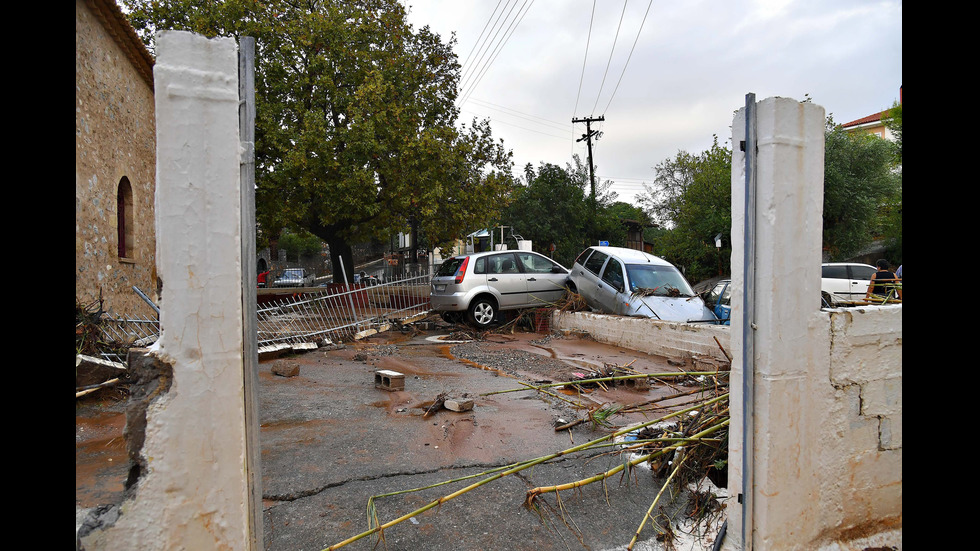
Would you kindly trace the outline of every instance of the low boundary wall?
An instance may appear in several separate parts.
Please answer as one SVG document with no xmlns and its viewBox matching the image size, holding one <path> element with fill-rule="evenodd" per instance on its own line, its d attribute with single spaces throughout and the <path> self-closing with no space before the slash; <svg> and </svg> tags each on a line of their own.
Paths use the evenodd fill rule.
<svg viewBox="0 0 980 551">
<path fill-rule="evenodd" d="M 806 389 L 794 403 L 793 423 L 784 418 L 757 418 L 757 430 L 768 435 L 768 447 L 793 453 L 761 453 L 756 467 L 757 484 L 766 486 L 757 509 L 757 543 L 767 548 L 831 550 L 847 542 L 867 546 L 900 544 L 902 535 L 902 305 L 824 310 L 810 318 L 810 336 L 798 346 L 808 366 L 796 385 Z M 585 312 L 557 312 L 552 322 L 554 330 L 584 332 L 600 342 L 671 358 L 723 358 L 732 349 L 730 326 L 686 324 Z M 725 549 L 741 549 L 740 542 L 727 540 Z"/>
<path fill-rule="evenodd" d="M 597 341 L 647 353 L 672 358 L 682 358 L 707 357 L 724 361 L 731 361 L 730 326 L 669 322 L 648 318 L 618 316 L 586 312 L 556 312 L 552 327 L 561 331 L 584 331 Z"/>
</svg>

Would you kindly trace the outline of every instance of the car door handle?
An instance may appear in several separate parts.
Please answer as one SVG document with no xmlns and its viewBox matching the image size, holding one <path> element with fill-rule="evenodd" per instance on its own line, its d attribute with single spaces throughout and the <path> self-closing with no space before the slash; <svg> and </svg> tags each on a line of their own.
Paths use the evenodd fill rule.
<svg viewBox="0 0 980 551">
<path fill-rule="evenodd" d="M 535 278 L 531 277 L 533 278 L 528 278 L 527 281 L 536 281 L 536 278 Z"/>
</svg>

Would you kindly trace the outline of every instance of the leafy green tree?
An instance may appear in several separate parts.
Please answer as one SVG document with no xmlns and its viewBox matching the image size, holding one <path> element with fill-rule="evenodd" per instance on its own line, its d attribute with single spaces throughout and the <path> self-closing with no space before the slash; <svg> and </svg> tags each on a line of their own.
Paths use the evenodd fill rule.
<svg viewBox="0 0 980 551">
<path fill-rule="evenodd" d="M 503 223 L 514 227 L 516 232 L 533 242 L 536 249 L 547 254 L 552 243 L 557 247 L 552 258 L 569 267 L 576 255 L 587 245 L 586 236 L 590 215 L 589 198 L 585 192 L 586 180 L 569 166 L 566 170 L 554 164 L 542 163 L 536 173 L 529 164 L 525 169 L 526 185 L 516 187 L 501 217 Z"/>
<path fill-rule="evenodd" d="M 415 30 L 406 20 L 405 8 L 396 0 L 295 1 L 281 0 L 123 0 L 133 24 L 152 51 L 154 31 L 165 29 L 189 30 L 208 36 L 253 36 L 256 40 L 256 216 L 265 236 L 274 239 L 284 227 L 301 227 L 328 243 L 334 267 L 343 259 L 349 281 L 353 277 L 351 243 L 416 226 L 430 244 L 437 245 L 494 217 L 510 184 L 511 154 L 493 140 L 486 120 L 457 128 L 458 110 L 454 105 L 461 68 L 452 49 L 454 40 L 445 43 L 427 27 Z"/>
<path fill-rule="evenodd" d="M 285 229 L 281 234 L 278 243 L 279 248 L 285 252 L 288 259 L 294 259 L 298 261 L 302 258 L 308 258 L 318 256 L 322 249 L 322 243 L 319 238 L 305 231 L 293 232 Z"/>
<path fill-rule="evenodd" d="M 717 275 L 719 271 L 730 274 L 731 237 L 731 149 L 719 144 L 716 135 L 710 149 L 695 155 L 681 150 L 674 158 L 665 160 L 655 167 L 656 177 L 652 186 L 648 186 L 648 193 L 640 198 L 641 204 L 651 212 L 656 222 L 665 228 L 655 241 L 655 253 L 684 269 L 689 280 L 695 282 Z M 715 237 L 722 233 L 722 250 L 716 248 Z"/>
<path fill-rule="evenodd" d="M 882 234 L 888 245 L 886 252 L 886 256 L 893 264 L 902 265 L 902 226 L 903 222 L 902 215 L 902 104 L 896 102 L 888 113 L 884 120 L 885 125 L 895 138 L 896 148 L 896 158 L 897 166 L 893 169 L 897 179 L 897 189 L 882 209 L 884 222 Z"/>
<path fill-rule="evenodd" d="M 833 122 L 833 118 L 828 116 L 825 137 L 825 162 L 823 228 L 823 244 L 832 260 L 846 260 L 869 245 L 874 238 L 884 235 L 888 209 L 896 208 L 900 211 L 900 174 L 894 170 L 895 144 L 870 134 L 850 134 Z"/>
</svg>

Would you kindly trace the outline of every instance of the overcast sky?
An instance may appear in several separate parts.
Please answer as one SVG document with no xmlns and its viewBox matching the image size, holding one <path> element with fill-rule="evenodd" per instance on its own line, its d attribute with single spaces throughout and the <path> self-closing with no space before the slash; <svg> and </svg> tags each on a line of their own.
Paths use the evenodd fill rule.
<svg viewBox="0 0 980 551">
<path fill-rule="evenodd" d="M 585 132 L 585 123 L 572 124 L 572 118 L 606 118 L 592 127 L 602 132 L 593 150 L 598 177 L 616 182 L 611 189 L 629 203 L 655 175 L 654 166 L 683 150 L 696 154 L 710 147 L 713 134 L 729 146 L 733 113 L 744 105 L 746 94 L 754 93 L 758 101 L 775 95 L 804 101 L 808 95 L 840 124 L 888 109 L 898 99 L 902 78 L 902 2 L 887 0 L 673 0 L 403 0 L 414 27 L 428 25 L 446 41 L 455 32 L 462 71 L 460 100 L 461 120 L 491 118 L 494 132 L 514 154 L 515 171 L 521 174 L 524 164 L 546 162 L 565 166 L 577 152 L 586 161 L 586 142 L 576 142 Z"/>
</svg>

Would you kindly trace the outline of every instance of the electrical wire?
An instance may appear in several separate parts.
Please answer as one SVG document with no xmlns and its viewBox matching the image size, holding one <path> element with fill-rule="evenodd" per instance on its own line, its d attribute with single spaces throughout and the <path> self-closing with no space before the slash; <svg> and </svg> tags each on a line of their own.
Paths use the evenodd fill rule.
<svg viewBox="0 0 980 551">
<path fill-rule="evenodd" d="M 480 46 L 479 52 L 479 57 L 475 63 L 466 68 L 460 82 L 460 89 L 461 91 L 467 87 L 466 83 L 472 79 L 475 70 L 478 75 L 482 70 L 482 63 L 487 54 L 493 47 L 492 43 L 496 40 L 504 26 L 503 22 L 498 27 L 498 23 L 504 15 L 502 11 L 494 23 L 493 37 Z M 504 21 L 510 18 L 510 16 L 517 4 L 517 0 L 508 10 Z M 471 67 L 476 67 L 476 69 L 471 69 Z M 461 92 L 460 96 L 464 95 Z"/>
<path fill-rule="evenodd" d="M 511 21 L 506 35 L 503 40 L 498 43 L 497 47 L 488 63 L 484 67 L 476 82 L 470 88 L 466 93 L 461 103 L 465 103 L 484 77 L 504 46 L 509 40 L 520 23 L 533 5 L 534 0 L 530 0 L 530 5 L 528 5 L 528 0 L 526 0 L 521 9 L 527 4 L 527 9 L 523 11 L 523 14 L 518 10 L 519 17 Z"/>
<path fill-rule="evenodd" d="M 503 1 L 504 0 L 498 0 L 498 2 L 490 16 L 484 26 L 482 30 L 476 41 L 468 54 L 462 65 L 468 67 L 469 60 L 472 58 L 473 53 L 482 39 L 494 15 L 497 11 Z"/>
<path fill-rule="evenodd" d="M 617 28 L 613 43 L 601 83 L 592 112 L 593 116 L 595 113 L 595 108 L 596 108 L 603 89 L 606 77 L 612 60 L 616 45 L 618 41 L 618 37 L 625 14 L 626 9 L 628 4 L 628 0 L 624 0 L 623 11 L 622 9 L 621 16 Z"/>
<path fill-rule="evenodd" d="M 576 112 L 581 93 L 582 85 L 584 81 L 584 77 L 588 55 L 591 37 L 592 27 L 594 20 L 596 1 L 593 0 L 592 14 L 590 18 L 589 32 L 588 34 L 585 53 L 582 70 L 580 78 L 580 82 L 573 111 L 573 117 Z"/>
<path fill-rule="evenodd" d="M 629 55 L 624 65 L 623 70 L 606 107 L 603 112 L 607 112 L 614 98 L 631 59 L 632 56 L 646 20 L 652 6 L 652 0 L 650 0 L 632 47 Z"/>
</svg>

